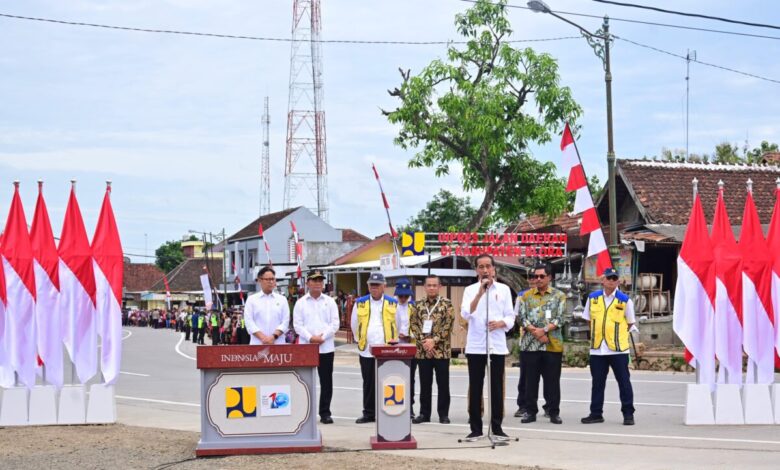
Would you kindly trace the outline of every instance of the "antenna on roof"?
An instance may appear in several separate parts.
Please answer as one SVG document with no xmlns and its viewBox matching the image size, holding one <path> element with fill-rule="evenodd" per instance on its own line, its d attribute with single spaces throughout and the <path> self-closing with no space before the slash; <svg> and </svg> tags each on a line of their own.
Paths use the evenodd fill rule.
<svg viewBox="0 0 780 470">
<path fill-rule="evenodd" d="M 696 196 L 698 192 L 698 180 L 695 176 L 693 180 L 692 179 L 693 191 L 693 198 L 695 199 Z"/>
</svg>

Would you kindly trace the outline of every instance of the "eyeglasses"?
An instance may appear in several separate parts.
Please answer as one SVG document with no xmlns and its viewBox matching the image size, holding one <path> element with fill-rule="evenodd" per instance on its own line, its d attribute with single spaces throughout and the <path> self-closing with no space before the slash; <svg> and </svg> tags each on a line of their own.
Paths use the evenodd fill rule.
<svg viewBox="0 0 780 470">
<path fill-rule="evenodd" d="M 610 281 L 617 281 L 619 279 L 618 276 L 607 276 L 606 279 Z"/>
<path fill-rule="evenodd" d="M 273 277 L 261 277 L 260 280 L 271 282 L 277 280 Z"/>
<path fill-rule="evenodd" d="M 533 279 L 543 279 L 547 277 L 547 275 L 545 274 L 539 274 L 535 275 L 531 275 L 530 278 Z"/>
</svg>

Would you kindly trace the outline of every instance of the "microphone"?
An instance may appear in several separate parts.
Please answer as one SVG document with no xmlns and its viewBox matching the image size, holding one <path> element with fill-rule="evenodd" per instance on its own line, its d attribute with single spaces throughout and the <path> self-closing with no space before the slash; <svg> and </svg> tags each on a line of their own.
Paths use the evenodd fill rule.
<svg viewBox="0 0 780 470">
<path fill-rule="evenodd" d="M 490 276 L 488 275 L 483 275 L 483 277 L 481 279 L 481 285 L 483 290 L 487 290 L 491 282 Z"/>
</svg>

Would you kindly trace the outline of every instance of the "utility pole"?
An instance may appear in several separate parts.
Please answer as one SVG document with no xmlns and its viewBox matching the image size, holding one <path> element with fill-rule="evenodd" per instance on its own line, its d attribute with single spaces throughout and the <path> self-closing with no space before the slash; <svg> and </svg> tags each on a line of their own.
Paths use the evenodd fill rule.
<svg viewBox="0 0 780 470">
<path fill-rule="evenodd" d="M 259 215 L 261 216 L 270 213 L 270 152 L 269 143 L 270 135 L 269 128 L 270 124 L 269 103 L 269 99 L 267 95 L 264 99 L 264 112 L 262 117 L 263 131 L 263 144 L 261 160 L 260 210 Z"/>
<path fill-rule="evenodd" d="M 686 119 L 685 138 L 686 160 L 689 158 L 689 99 L 690 69 L 690 61 L 696 61 L 697 58 L 695 49 L 694 51 L 688 50 L 686 56 L 686 75 L 685 79 L 686 81 Z"/>
</svg>

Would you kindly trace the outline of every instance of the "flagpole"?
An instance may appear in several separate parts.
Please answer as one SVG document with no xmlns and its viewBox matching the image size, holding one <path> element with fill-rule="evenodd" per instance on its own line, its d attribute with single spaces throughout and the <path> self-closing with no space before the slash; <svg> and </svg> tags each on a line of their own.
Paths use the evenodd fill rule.
<svg viewBox="0 0 780 470">
<path fill-rule="evenodd" d="M 400 256 L 398 246 L 398 235 L 392 224 L 390 215 L 389 210 L 389 204 L 386 197 L 378 172 L 374 164 L 372 162 L 372 169 L 374 173 L 376 180 L 378 184 L 385 209 L 388 222 L 390 230 L 393 247 L 393 251 L 397 261 L 400 267 Z"/>
</svg>

